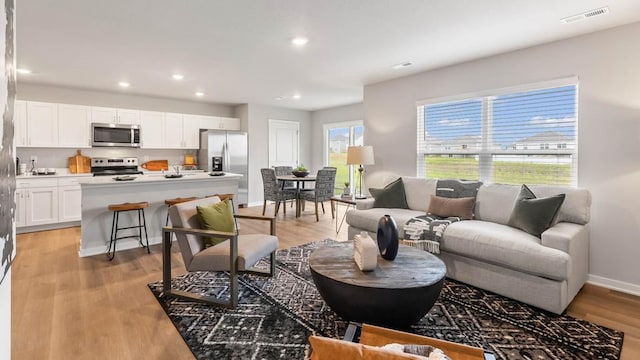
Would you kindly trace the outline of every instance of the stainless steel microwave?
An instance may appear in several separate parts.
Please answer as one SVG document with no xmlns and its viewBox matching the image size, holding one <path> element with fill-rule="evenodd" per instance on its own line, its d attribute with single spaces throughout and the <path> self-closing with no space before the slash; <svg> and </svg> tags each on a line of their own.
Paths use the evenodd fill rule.
<svg viewBox="0 0 640 360">
<path fill-rule="evenodd" d="M 93 123 L 92 126 L 92 146 L 97 147 L 140 147 L 140 125 L 120 124 L 115 124 Z"/>
</svg>

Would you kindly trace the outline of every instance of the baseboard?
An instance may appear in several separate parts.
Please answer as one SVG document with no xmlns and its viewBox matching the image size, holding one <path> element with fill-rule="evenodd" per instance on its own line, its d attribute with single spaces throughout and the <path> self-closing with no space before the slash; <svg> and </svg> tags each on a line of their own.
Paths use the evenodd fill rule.
<svg viewBox="0 0 640 360">
<path fill-rule="evenodd" d="M 633 284 L 624 282 L 617 280 L 611 279 L 590 274 L 588 277 L 587 283 L 605 288 L 622 292 L 637 296 L 640 296 L 640 285 Z"/>
<path fill-rule="evenodd" d="M 108 243 L 107 245 L 98 247 L 86 248 L 84 249 L 80 248 L 78 252 L 79 257 L 85 257 L 99 255 L 106 255 L 108 248 Z M 138 239 L 123 239 L 117 241 L 116 256 L 118 251 L 125 250 L 136 248 L 141 248 Z M 159 236 L 157 239 L 149 238 L 149 245 L 162 244 L 162 240 Z"/>
<path fill-rule="evenodd" d="M 247 207 L 262 206 L 263 204 L 263 202 L 251 202 L 247 204 Z"/>
</svg>

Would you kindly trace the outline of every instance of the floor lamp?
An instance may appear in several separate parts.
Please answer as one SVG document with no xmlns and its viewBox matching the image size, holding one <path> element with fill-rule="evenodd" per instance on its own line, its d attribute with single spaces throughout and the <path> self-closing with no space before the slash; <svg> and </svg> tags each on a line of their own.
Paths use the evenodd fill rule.
<svg viewBox="0 0 640 360">
<path fill-rule="evenodd" d="M 359 195 L 356 195 L 355 199 L 362 199 L 366 198 L 362 193 L 362 175 L 364 170 L 363 165 L 370 165 L 374 164 L 374 154 L 372 146 L 352 146 L 348 147 L 347 156 L 347 165 L 359 165 L 358 171 L 359 173 Z"/>
</svg>

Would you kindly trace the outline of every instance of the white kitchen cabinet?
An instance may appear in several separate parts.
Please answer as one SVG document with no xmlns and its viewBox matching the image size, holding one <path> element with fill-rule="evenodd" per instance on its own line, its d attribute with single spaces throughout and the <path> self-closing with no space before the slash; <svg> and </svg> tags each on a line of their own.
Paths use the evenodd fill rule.
<svg viewBox="0 0 640 360">
<path fill-rule="evenodd" d="M 219 120 L 219 128 L 225 130 L 240 130 L 240 119 L 236 118 L 231 118 L 221 117 L 217 119 Z"/>
<path fill-rule="evenodd" d="M 219 118 L 212 116 L 199 116 L 199 119 L 198 119 L 200 126 L 201 129 L 219 129 Z"/>
<path fill-rule="evenodd" d="M 183 148 L 188 149 L 199 149 L 199 138 L 200 120 L 200 116 L 192 115 L 183 115 Z"/>
<path fill-rule="evenodd" d="M 142 111 L 140 113 L 140 120 L 141 136 L 142 142 L 141 147 L 148 149 L 159 149 L 166 148 L 165 143 L 165 113 L 160 112 Z"/>
<path fill-rule="evenodd" d="M 27 146 L 28 142 L 27 135 L 27 102 L 22 100 L 16 100 L 15 105 L 15 126 L 14 139 L 16 147 L 22 147 Z"/>
<path fill-rule="evenodd" d="M 81 188 L 78 182 L 78 178 L 60 178 L 58 186 L 58 222 L 81 221 Z"/>
<path fill-rule="evenodd" d="M 31 179 L 20 179 L 16 181 L 16 227 L 50 224 L 58 222 L 58 181 L 54 178 L 39 178 L 35 177 Z"/>
<path fill-rule="evenodd" d="M 51 103 L 27 101 L 27 146 L 34 147 L 54 147 L 58 145 L 58 119 L 57 104 Z"/>
<path fill-rule="evenodd" d="M 140 124 L 140 110 L 122 109 L 103 107 L 92 107 L 92 121 L 96 123 L 130 124 L 136 125 Z"/>
<path fill-rule="evenodd" d="M 58 104 L 58 147 L 87 148 L 91 147 L 91 107 L 87 106 L 64 104 Z"/>
<path fill-rule="evenodd" d="M 21 189 L 16 189 L 15 194 L 15 200 L 16 204 L 15 213 L 15 219 L 16 227 L 22 227 L 26 226 L 26 194 L 27 190 Z"/>
<path fill-rule="evenodd" d="M 183 135 L 183 114 L 167 113 L 165 116 L 165 120 L 164 135 L 165 139 L 164 144 L 165 148 L 174 149 L 179 149 L 184 148 Z"/>
</svg>

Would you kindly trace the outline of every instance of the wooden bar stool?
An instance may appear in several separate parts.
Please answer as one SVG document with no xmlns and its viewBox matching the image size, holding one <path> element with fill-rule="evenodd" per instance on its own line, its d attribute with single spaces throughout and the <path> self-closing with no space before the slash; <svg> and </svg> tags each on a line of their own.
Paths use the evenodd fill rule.
<svg viewBox="0 0 640 360">
<path fill-rule="evenodd" d="M 110 261 L 114 258 L 116 250 L 116 241 L 121 239 L 130 238 L 138 238 L 141 246 L 147 248 L 147 252 L 150 253 L 144 208 L 149 206 L 148 202 L 137 202 L 139 203 L 134 203 L 112 204 L 108 205 L 108 210 L 114 212 L 113 216 L 110 240 L 108 252 L 108 256 Z M 127 212 L 130 211 L 137 211 L 138 219 L 138 225 L 123 227 L 119 227 L 119 214 L 122 212 Z M 120 237 L 116 236 L 119 230 L 134 229 L 138 228 L 138 235 L 132 235 Z M 142 242 L 142 229 L 144 229 L 146 242 L 146 247 Z"/>
<path fill-rule="evenodd" d="M 197 197 L 187 197 L 185 198 L 179 198 L 167 199 L 163 202 L 169 207 L 185 202 L 192 201 L 197 199 Z M 165 226 L 167 226 L 169 222 L 169 212 L 167 211 L 166 221 L 165 222 Z"/>
</svg>

